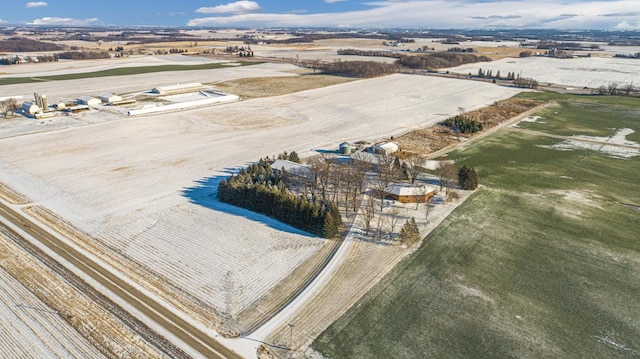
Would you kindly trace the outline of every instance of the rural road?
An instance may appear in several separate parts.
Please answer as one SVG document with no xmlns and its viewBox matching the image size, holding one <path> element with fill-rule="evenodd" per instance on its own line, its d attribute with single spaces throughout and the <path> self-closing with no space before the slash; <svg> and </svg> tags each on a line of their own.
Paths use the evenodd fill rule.
<svg viewBox="0 0 640 359">
<path fill-rule="evenodd" d="M 159 303 L 108 270 L 98 264 L 66 243 L 37 225 L 16 210 L 0 200 L 0 216 L 18 227 L 57 254 L 72 264 L 81 271 L 105 287 L 159 325 L 177 337 L 207 358 L 242 358 L 241 356 L 224 346 L 216 340 L 194 326 L 180 316 L 165 308 Z"/>
</svg>

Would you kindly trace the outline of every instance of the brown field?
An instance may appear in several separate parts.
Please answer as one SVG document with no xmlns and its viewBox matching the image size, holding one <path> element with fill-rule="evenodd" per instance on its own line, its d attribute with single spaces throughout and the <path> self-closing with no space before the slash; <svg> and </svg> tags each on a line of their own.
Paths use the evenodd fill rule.
<svg viewBox="0 0 640 359">
<path fill-rule="evenodd" d="M 395 139 L 394 141 L 399 145 L 402 150 L 399 157 L 405 157 L 415 153 L 420 154 L 429 154 L 468 140 L 478 134 L 459 134 L 455 133 L 447 127 L 442 125 L 437 124 L 427 128 L 417 129 Z M 473 111 L 465 113 L 465 116 L 480 122 L 484 125 L 485 131 L 503 123 L 542 104 L 541 102 L 536 101 L 512 98 L 507 100 L 499 101 L 492 105 Z"/>
<path fill-rule="evenodd" d="M 478 55 L 483 55 L 488 57 L 494 60 L 498 60 L 511 57 L 512 58 L 518 58 L 520 53 L 527 50 L 531 51 L 531 49 L 516 47 L 477 47 L 475 49 Z"/>
<path fill-rule="evenodd" d="M 302 91 L 345 83 L 354 80 L 348 78 L 328 75 L 314 74 L 309 71 L 297 77 L 288 77 L 290 76 L 267 78 L 244 78 L 227 81 L 215 84 L 215 86 L 227 92 L 235 94 L 245 99 L 275 96 L 284 95 Z"/>
</svg>

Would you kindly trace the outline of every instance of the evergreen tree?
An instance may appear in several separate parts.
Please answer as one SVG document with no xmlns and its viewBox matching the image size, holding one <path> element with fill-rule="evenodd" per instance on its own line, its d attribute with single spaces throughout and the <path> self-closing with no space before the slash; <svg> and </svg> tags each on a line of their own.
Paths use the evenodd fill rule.
<svg viewBox="0 0 640 359">
<path fill-rule="evenodd" d="M 460 169 L 458 174 L 459 182 L 462 188 L 466 190 L 475 190 L 478 185 L 478 180 L 476 172 L 474 168 L 467 167 L 465 164 Z"/>
<path fill-rule="evenodd" d="M 289 154 L 288 159 L 288 160 L 293 162 L 300 163 L 301 163 L 301 161 L 298 154 L 294 151 L 293 151 Z"/>
<path fill-rule="evenodd" d="M 415 218 L 412 217 L 411 219 L 407 220 L 401 229 L 400 234 L 400 240 L 409 245 L 410 245 L 420 240 L 420 234 Z"/>
</svg>

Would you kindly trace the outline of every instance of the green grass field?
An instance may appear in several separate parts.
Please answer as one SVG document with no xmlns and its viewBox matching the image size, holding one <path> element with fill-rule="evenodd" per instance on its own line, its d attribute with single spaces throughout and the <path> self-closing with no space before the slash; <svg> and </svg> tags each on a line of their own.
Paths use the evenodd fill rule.
<svg viewBox="0 0 640 359">
<path fill-rule="evenodd" d="M 640 358 L 640 210 L 623 204 L 640 206 L 640 155 L 629 159 L 611 158 L 594 151 L 561 151 L 537 147 L 541 144 L 550 145 L 563 140 L 524 132 L 509 128 L 449 156 L 475 168 L 484 186 L 428 236 L 419 250 L 401 264 L 344 316 L 321 335 L 311 346 L 329 358 Z M 558 102 L 540 113 L 546 123 L 521 123 L 519 127 L 556 135 L 607 136 L 616 128 L 630 128 L 637 131 L 626 139 L 637 141 L 640 130 L 640 100 L 615 97 L 584 97 L 532 93 L 523 95 Z"/>
<path fill-rule="evenodd" d="M 219 63 L 209 63 L 211 64 L 189 65 L 170 65 L 152 66 L 130 67 L 125 67 L 93 72 L 71 74 L 48 76 L 41 76 L 36 78 L 32 77 L 0 78 L 0 85 L 4 85 L 28 83 L 48 81 L 55 81 L 70 80 L 90 78 L 116 76 L 122 76 L 151 73 L 173 71 L 180 71 L 201 70 L 225 68 L 229 66 Z M 259 62 L 248 62 L 240 61 L 240 66 L 245 66 L 259 64 Z"/>
</svg>

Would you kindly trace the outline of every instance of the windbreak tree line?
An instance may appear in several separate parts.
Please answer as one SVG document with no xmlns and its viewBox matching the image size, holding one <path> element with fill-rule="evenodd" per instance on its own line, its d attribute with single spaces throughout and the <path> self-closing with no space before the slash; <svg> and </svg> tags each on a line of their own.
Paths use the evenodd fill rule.
<svg viewBox="0 0 640 359">
<path fill-rule="evenodd" d="M 294 193 L 285 186 L 284 181 L 285 174 L 281 171 L 274 171 L 271 167 L 272 161 L 265 159 L 261 159 L 258 163 L 253 164 L 227 179 L 220 182 L 217 195 L 220 201 L 266 215 L 294 227 L 322 237 L 329 238 L 335 237 L 342 222 L 338 208 L 332 202 L 313 197 L 309 198 Z"/>
</svg>

